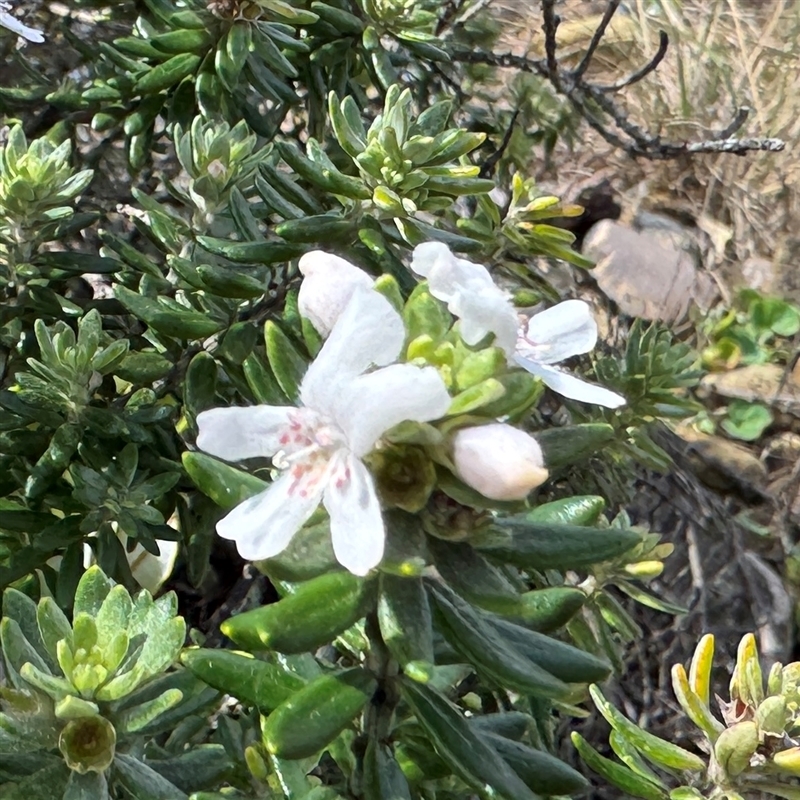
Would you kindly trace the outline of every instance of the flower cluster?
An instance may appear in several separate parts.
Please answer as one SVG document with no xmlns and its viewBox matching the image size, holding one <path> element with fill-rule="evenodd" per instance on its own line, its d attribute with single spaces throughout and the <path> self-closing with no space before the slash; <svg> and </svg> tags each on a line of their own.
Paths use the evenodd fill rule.
<svg viewBox="0 0 800 800">
<path fill-rule="evenodd" d="M 543 312 L 528 317 L 518 314 L 508 295 L 495 285 L 487 269 L 483 266 L 455 257 L 445 245 L 433 242 L 418 246 L 415 250 L 411 266 L 414 272 L 426 278 L 432 295 L 447 303 L 448 309 L 460 320 L 462 337 L 467 344 L 475 345 L 493 333 L 496 345 L 502 348 L 509 360 L 540 378 L 548 387 L 567 398 L 617 409 L 626 402 L 623 397 L 602 387 L 592 385 L 552 366 L 570 357 L 590 352 L 597 342 L 598 332 L 588 304 L 577 300 L 563 302 Z"/>
<path fill-rule="evenodd" d="M 396 363 L 404 341 L 403 321 L 387 299 L 369 288 L 354 291 L 315 361 L 310 365 L 300 388 L 300 408 L 263 406 L 211 410 L 198 415 L 198 447 L 230 461 L 262 456 L 271 457 L 283 474 L 264 492 L 240 505 L 217 525 L 221 536 L 236 540 L 242 556 L 253 559 L 266 558 L 281 552 L 322 501 L 330 516 L 333 546 L 338 561 L 355 574 L 366 574 L 382 558 L 384 529 L 374 482 L 362 460 L 385 432 L 404 420 L 427 421 L 444 416 L 451 401 L 443 381 L 435 369 Z"/>
<path fill-rule="evenodd" d="M 453 397 L 453 353 L 457 346 L 478 357 L 485 380 L 502 395 L 506 390 L 494 376 L 525 369 L 565 396 L 614 408 L 625 402 L 622 397 L 556 369 L 553 364 L 593 348 L 598 334 L 587 304 L 571 300 L 528 319 L 521 317 L 484 267 L 455 257 L 444 245 L 430 243 L 416 247 L 410 269 L 428 280 L 421 287 L 447 318 L 448 339 L 427 359 L 420 356 L 420 339 L 434 340 L 424 334 L 413 340 L 404 318 L 369 274 L 341 258 L 317 250 L 305 255 L 298 264 L 304 277 L 298 297 L 299 312 L 326 341 L 299 386 L 300 407 L 268 406 L 211 409 L 198 415 L 197 447 L 228 462 L 269 457 L 278 474 L 268 489 L 238 505 L 216 527 L 221 536 L 235 541 L 243 557 L 256 561 L 278 555 L 322 504 L 329 515 L 333 549 L 339 563 L 356 575 L 365 575 L 383 559 L 385 531 L 381 506 L 421 509 L 436 487 L 436 463 L 486 499 L 487 508 L 495 501 L 521 501 L 548 478 L 541 448 L 533 436 L 503 420 L 476 390 L 470 406 Z M 392 434 L 400 426 L 426 424 L 427 441 L 410 455 Z M 419 483 L 410 499 L 394 502 L 384 487 L 387 471 Z M 455 325 L 441 304 L 458 320 Z M 405 469 L 391 462 L 406 460 Z"/>
</svg>

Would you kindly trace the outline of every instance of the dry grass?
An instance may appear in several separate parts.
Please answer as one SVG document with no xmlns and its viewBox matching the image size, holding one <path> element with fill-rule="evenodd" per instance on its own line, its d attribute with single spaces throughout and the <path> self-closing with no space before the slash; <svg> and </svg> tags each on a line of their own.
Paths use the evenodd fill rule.
<svg viewBox="0 0 800 800">
<path fill-rule="evenodd" d="M 715 0 L 697 3 L 662 0 L 655 4 L 637 0 L 635 17 L 642 55 L 649 55 L 657 29 L 663 26 L 671 36 L 672 52 L 656 74 L 629 92 L 630 101 L 644 119 L 653 120 L 669 138 L 703 137 L 724 127 L 737 106 L 746 105 L 753 109 L 742 133 L 779 137 L 787 140 L 787 150 L 779 154 L 755 154 L 742 158 L 707 156 L 694 159 L 691 164 L 644 165 L 640 179 L 646 181 L 646 195 L 656 202 L 678 202 L 710 233 L 714 222 L 729 227 L 732 247 L 721 252 L 712 247 L 710 267 L 724 267 L 727 259 L 739 261 L 754 254 L 779 259 L 800 222 L 797 194 L 800 177 L 797 149 L 800 142 L 800 81 L 798 39 L 800 28 L 800 3 L 769 2 L 745 4 L 743 0 Z M 644 5 L 661 8 L 658 18 L 646 13 Z"/>
<path fill-rule="evenodd" d="M 632 118 L 669 140 L 703 139 L 725 128 L 739 105 L 753 109 L 739 136 L 777 136 L 787 141 L 786 151 L 778 154 L 752 154 L 745 157 L 706 156 L 666 163 L 636 162 L 615 151 L 589 129 L 576 152 L 564 152 L 556 159 L 559 173 L 548 175 L 567 196 L 599 177 L 609 178 L 626 199 L 627 210 L 667 210 L 694 221 L 705 235 L 706 265 L 731 285 L 740 281 L 739 265 L 749 257 L 760 256 L 775 261 L 786 280 L 776 290 L 800 289 L 800 278 L 792 279 L 800 249 L 800 157 L 800 0 L 629 0 L 627 13 L 619 12 L 598 54 L 592 74 L 604 82 L 615 80 L 641 65 L 655 52 L 659 30 L 666 30 L 671 42 L 668 55 L 656 72 L 624 92 L 622 99 Z M 588 42 L 604 3 L 567 0 L 562 5 L 562 55 L 577 57 Z M 507 48 L 518 51 L 527 44 L 529 54 L 539 56 L 542 44 L 537 4 L 520 9 L 522 24 L 504 37 Z"/>
</svg>

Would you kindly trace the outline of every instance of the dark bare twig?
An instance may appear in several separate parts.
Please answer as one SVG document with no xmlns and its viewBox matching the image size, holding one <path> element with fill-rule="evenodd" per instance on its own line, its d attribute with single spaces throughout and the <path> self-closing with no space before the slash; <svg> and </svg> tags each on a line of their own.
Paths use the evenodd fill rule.
<svg viewBox="0 0 800 800">
<path fill-rule="evenodd" d="M 457 81 L 452 78 L 434 62 L 430 62 L 431 72 L 441 79 L 443 83 L 449 87 L 453 92 L 459 104 L 463 103 L 464 97 L 464 93 L 460 82 Z"/>
<path fill-rule="evenodd" d="M 601 41 L 613 17 L 618 9 L 621 0 L 609 0 L 606 10 L 600 22 L 593 35 L 589 45 L 581 61 L 575 69 L 570 72 L 570 78 L 573 83 L 580 81 L 590 64 L 595 52 Z"/>
<path fill-rule="evenodd" d="M 712 153 L 725 153 L 741 155 L 754 151 L 776 152 L 784 149 L 785 144 L 781 139 L 767 138 L 736 138 L 732 136 L 746 121 L 747 109 L 740 109 L 730 124 L 717 136 L 698 142 L 663 142 L 660 136 L 651 134 L 630 119 L 627 113 L 609 95 L 644 78 L 656 69 L 665 56 L 669 41 L 665 32 L 661 31 L 659 48 L 653 58 L 644 66 L 619 82 L 609 85 L 598 85 L 584 81 L 584 75 L 621 0 L 609 0 L 605 13 L 579 65 L 572 71 L 562 69 L 558 62 L 556 34 L 560 19 L 555 13 L 555 0 L 541 0 L 543 22 L 545 58 L 539 59 L 507 53 L 501 54 L 470 51 L 455 51 L 451 55 L 454 62 L 481 64 L 514 69 L 535 74 L 550 81 L 556 91 L 567 98 L 590 126 L 609 143 L 634 157 L 643 157 L 654 160 L 670 160 L 689 154 Z"/>
<path fill-rule="evenodd" d="M 489 53 L 471 50 L 463 51 L 456 50 L 451 53 L 451 57 L 454 61 L 466 63 L 481 64 L 498 67 L 515 68 L 521 71 L 537 74 L 545 78 L 549 77 L 547 66 L 544 61 L 515 55 L 511 53 L 501 54 Z"/>
<path fill-rule="evenodd" d="M 542 4 L 543 26 L 545 37 L 545 45 L 547 72 L 547 77 L 558 91 L 562 90 L 561 78 L 559 72 L 559 66 L 556 54 L 557 48 L 557 30 L 561 20 L 559 16 L 555 14 L 555 0 L 541 0 Z"/>
<path fill-rule="evenodd" d="M 800 361 L 800 334 L 795 334 L 792 343 L 792 348 L 794 352 L 783 371 L 781 378 L 775 391 L 773 400 L 777 398 L 782 392 L 797 366 Z"/>
<path fill-rule="evenodd" d="M 669 44 L 669 38 L 666 32 L 662 30 L 659 33 L 659 46 L 656 53 L 650 61 L 638 70 L 632 73 L 629 77 L 610 85 L 596 85 L 596 89 L 603 92 L 616 92 L 638 82 L 657 69 L 664 58 L 667 52 Z"/>
<path fill-rule="evenodd" d="M 517 108 L 513 114 L 503 138 L 500 144 L 494 152 L 483 163 L 480 170 L 479 176 L 486 179 L 492 175 L 497 164 L 502 157 L 509 144 L 520 112 Z"/>
<path fill-rule="evenodd" d="M 441 37 L 446 29 L 451 25 L 463 7 L 463 3 L 456 0 L 450 0 L 444 5 L 443 12 L 438 21 L 436 28 L 436 36 Z"/>
<path fill-rule="evenodd" d="M 743 126 L 747 119 L 751 109 L 746 106 L 741 106 L 737 111 L 733 119 L 725 129 L 714 136 L 713 139 L 728 139 Z"/>
<path fill-rule="evenodd" d="M 650 135 L 642 128 L 630 120 L 624 110 L 615 105 L 613 101 L 606 95 L 598 91 L 594 86 L 582 82 L 580 86 L 572 91 L 579 96 L 585 96 L 595 103 L 604 113 L 608 115 L 621 130 L 626 134 L 642 149 L 657 147 L 661 145 L 660 137 Z"/>
</svg>

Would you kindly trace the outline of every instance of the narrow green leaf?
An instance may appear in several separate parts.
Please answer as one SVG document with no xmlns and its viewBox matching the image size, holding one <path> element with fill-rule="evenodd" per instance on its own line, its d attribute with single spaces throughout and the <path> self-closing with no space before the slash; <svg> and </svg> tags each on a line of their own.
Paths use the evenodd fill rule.
<svg viewBox="0 0 800 800">
<path fill-rule="evenodd" d="M 98 613 L 104 601 L 111 590 L 113 584 L 105 575 L 99 567 L 95 565 L 88 568 L 83 574 L 77 587 L 73 609 L 74 616 L 84 613 L 93 617 Z"/>
<path fill-rule="evenodd" d="M 521 566 L 539 569 L 581 569 L 620 556 L 641 542 L 641 534 L 631 529 L 595 529 L 586 527 L 557 524 L 532 523 L 526 514 L 499 519 L 492 528 L 477 533 L 472 539 L 473 546 L 494 558 L 499 558 Z"/>
<path fill-rule="evenodd" d="M 628 794 L 648 800 L 668 800 L 668 793 L 655 784 L 624 766 L 602 756 L 584 739 L 576 731 L 571 734 L 572 741 L 582 758 L 592 770 L 596 772 L 605 780 Z"/>
<path fill-rule="evenodd" d="M 267 321 L 264 329 L 265 343 L 271 369 L 281 389 L 292 403 L 296 403 L 299 395 L 299 388 L 308 365 L 307 361 L 286 334 L 273 321 Z"/>
<path fill-rule="evenodd" d="M 133 756 L 125 754 L 117 754 L 114 761 L 113 768 L 116 776 L 127 790 L 138 800 L 189 800 L 189 796 L 179 789 L 173 784 L 154 770 Z"/>
<path fill-rule="evenodd" d="M 223 509 L 230 509 L 247 499 L 267 489 L 269 484 L 257 477 L 237 469 L 200 452 L 183 452 L 182 457 L 183 466 L 197 487 Z"/>
<path fill-rule="evenodd" d="M 491 789 L 506 800 L 534 800 L 536 797 L 513 770 L 478 732 L 472 729 L 458 709 L 437 691 L 422 684 L 403 679 L 400 685 L 401 692 L 439 755 L 456 775 L 474 790 L 483 793 Z"/>
<path fill-rule="evenodd" d="M 295 692 L 304 686 L 305 680 L 279 666 L 255 658 L 249 654 L 227 651 L 204 649 L 189 649 L 184 651 L 181 657 L 182 663 L 198 678 L 214 688 L 230 694 L 246 704 L 254 706 L 264 713 L 269 713 L 286 700 Z"/>
<path fill-rule="evenodd" d="M 51 667 L 55 667 L 55 661 L 46 647 L 41 635 L 38 622 L 38 611 L 36 603 L 26 595 L 13 588 L 7 588 L 3 594 L 3 616 L 17 622 L 24 637 L 43 660 Z"/>
<path fill-rule="evenodd" d="M 597 686 L 592 684 L 590 691 L 593 701 L 598 709 L 612 727 L 650 760 L 665 767 L 682 770 L 700 771 L 706 769 L 706 763 L 698 756 L 680 747 L 653 735 L 643 730 L 625 717 L 611 704 L 607 701 Z"/>
<path fill-rule="evenodd" d="M 449 644 L 480 672 L 497 684 L 528 694 L 550 698 L 567 696 L 568 690 L 566 684 L 514 647 L 505 642 L 501 632 L 469 604 L 445 586 L 427 580 L 426 585 L 436 611 L 436 623 Z"/>
<path fill-rule="evenodd" d="M 197 69 L 201 61 L 200 56 L 190 53 L 184 53 L 175 56 L 156 66 L 139 79 L 134 86 L 134 91 L 139 94 L 154 94 L 170 88 L 178 83 Z"/>
<path fill-rule="evenodd" d="M 166 691 L 157 697 L 119 715 L 115 721 L 115 727 L 121 732 L 137 732 L 148 725 L 164 712 L 178 704 L 183 698 L 183 693 L 177 689 L 172 689 Z"/>
<path fill-rule="evenodd" d="M 55 662 L 57 658 L 56 647 L 60 640 L 66 640 L 71 647 L 72 641 L 72 628 L 66 616 L 52 597 L 42 597 L 37 607 L 37 622 L 40 634 L 45 647 L 51 658 Z"/>
</svg>

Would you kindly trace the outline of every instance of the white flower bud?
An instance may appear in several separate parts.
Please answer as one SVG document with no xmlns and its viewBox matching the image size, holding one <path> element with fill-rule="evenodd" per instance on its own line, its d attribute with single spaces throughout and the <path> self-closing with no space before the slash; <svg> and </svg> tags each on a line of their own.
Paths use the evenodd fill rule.
<svg viewBox="0 0 800 800">
<path fill-rule="evenodd" d="M 321 336 L 327 337 L 357 288 L 361 287 L 372 288 L 374 281 L 367 273 L 342 258 L 316 249 L 303 255 L 299 262 L 299 268 L 304 277 L 298 295 L 298 308 L 301 315 L 310 321 Z"/>
<path fill-rule="evenodd" d="M 524 499 L 530 492 L 548 479 L 548 471 L 544 466 L 542 450 L 535 439 L 523 431 L 505 423 L 493 423 L 487 425 L 462 429 L 457 432 L 453 441 L 454 462 L 458 476 L 468 485 L 490 499 L 504 501 Z"/>
</svg>

